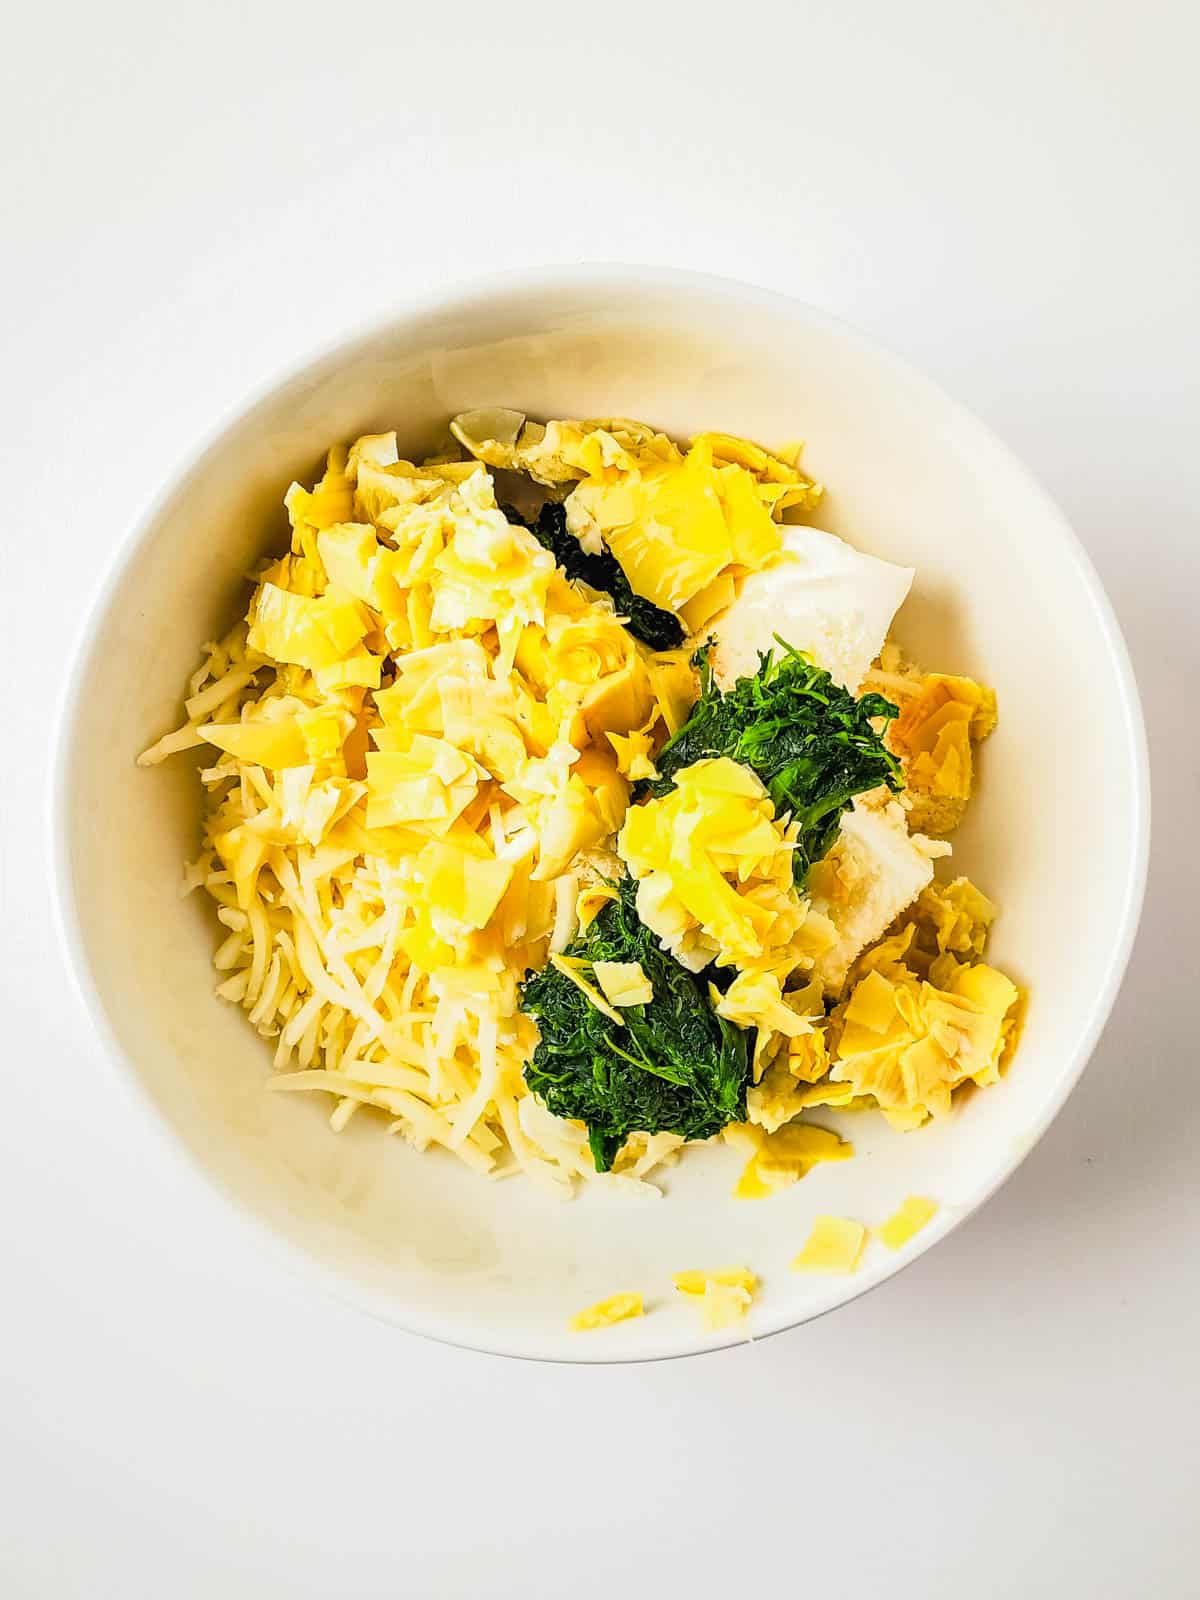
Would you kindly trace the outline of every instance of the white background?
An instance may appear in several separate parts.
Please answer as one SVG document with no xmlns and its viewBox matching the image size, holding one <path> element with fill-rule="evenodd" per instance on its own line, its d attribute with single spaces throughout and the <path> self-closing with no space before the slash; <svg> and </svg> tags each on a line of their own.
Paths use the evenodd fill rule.
<svg viewBox="0 0 1200 1600">
<path fill-rule="evenodd" d="M 1198 1594 L 1200 1140 L 1196 685 L 1200 680 L 1196 13 L 1188 1 L 1047 0 L 698 6 L 504 5 L 117 4 L 25 7 L 6 18 L 0 102 L 3 514 L 4 1093 L 0 1125 L 0 1593 L 7 1596 L 533 1596 L 796 1594 L 923 1600 Z M 986 1211 L 898 1279 L 828 1320 L 749 1349 L 672 1364 L 591 1370 L 529 1366 L 430 1346 L 321 1301 L 263 1263 L 227 1213 L 131 1117 L 85 1027 L 54 950 L 43 849 L 44 771 L 50 713 L 89 592 L 132 518 L 215 422 L 281 369 L 411 292 L 495 266 L 584 259 L 684 264 L 781 287 L 863 325 L 940 378 L 1027 458 L 1076 524 L 1113 596 L 1140 674 L 1155 770 L 1155 843 L 1145 924 L 1125 988 L 1093 1065 L 1052 1131 Z M 1045 805 L 1103 805 L 1103 792 L 1036 796 Z"/>
</svg>

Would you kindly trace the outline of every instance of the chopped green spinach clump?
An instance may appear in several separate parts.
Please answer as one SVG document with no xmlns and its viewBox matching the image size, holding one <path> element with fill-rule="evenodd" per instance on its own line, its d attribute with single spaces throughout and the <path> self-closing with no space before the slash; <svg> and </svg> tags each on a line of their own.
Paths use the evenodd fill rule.
<svg viewBox="0 0 1200 1600">
<path fill-rule="evenodd" d="M 635 908 L 636 885 L 627 878 L 619 884 L 619 898 L 608 903 L 563 954 L 574 959 L 639 962 L 654 991 L 649 1003 L 622 1008 L 620 1025 L 600 1011 L 568 977 L 551 965 L 522 985 L 522 1006 L 538 1023 L 542 1038 L 524 1071 L 527 1084 L 553 1114 L 585 1122 L 597 1171 L 607 1171 L 630 1133 L 671 1131 L 691 1140 L 709 1138 L 730 1122 L 743 1120 L 754 1035 L 717 1015 L 709 1002 L 704 981 L 675 961 L 641 922 Z"/>
<path fill-rule="evenodd" d="M 657 606 L 647 599 L 634 593 L 620 564 L 607 548 L 596 554 L 587 552 L 567 527 L 565 509 L 561 503 L 548 501 L 542 507 L 536 523 L 524 523 L 571 579 L 577 579 L 610 596 L 618 616 L 625 618 L 628 630 L 653 650 L 677 648 L 684 640 L 683 626 L 672 613 Z M 508 508 L 504 508 L 509 521 L 523 521 Z"/>
<path fill-rule="evenodd" d="M 795 882 L 801 887 L 810 865 L 830 849 L 842 815 L 857 795 L 884 784 L 897 793 L 902 786 L 899 763 L 870 724 L 873 718 L 897 716 L 897 708 L 876 692 L 857 699 L 799 651 L 777 639 L 783 654 L 761 653 L 758 673 L 741 679 L 725 694 L 715 687 L 706 645 L 694 659 L 701 671 L 701 694 L 688 720 L 654 758 L 660 777 L 643 784 L 641 794 L 664 795 L 674 787 L 674 773 L 704 758 L 728 757 L 753 770 L 768 789 L 778 815 L 788 811 L 801 826 L 794 858 Z"/>
</svg>

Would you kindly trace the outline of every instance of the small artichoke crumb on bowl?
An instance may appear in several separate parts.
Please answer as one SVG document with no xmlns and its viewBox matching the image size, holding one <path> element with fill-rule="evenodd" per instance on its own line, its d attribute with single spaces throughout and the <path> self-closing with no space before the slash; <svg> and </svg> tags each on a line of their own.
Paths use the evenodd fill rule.
<svg viewBox="0 0 1200 1600">
<path fill-rule="evenodd" d="M 97 1021 L 182 1146 L 300 1265 L 381 1315 L 434 1336 L 513 1353 L 586 1360 L 675 1354 L 782 1327 L 841 1303 L 941 1237 L 1006 1175 L 1062 1102 L 1104 1018 L 1135 926 L 1145 850 L 1145 773 L 1136 695 L 1105 601 L 1072 536 L 1020 469 L 953 403 L 863 340 L 788 302 L 710 280 L 568 274 L 462 299 L 380 330 L 275 389 L 212 445 L 144 529 L 103 599 L 81 666 L 118 722 L 103 742 L 82 698 L 67 708 L 59 800 L 65 923 Z M 1069 828 L 1051 803 L 1028 814 L 1029 775 L 1101 760 L 1101 739 L 1066 691 L 1081 677 L 1109 684 L 1116 713 L 1102 752 L 1125 751 L 1109 810 Z M 108 858 L 88 848 L 83 787 L 114 826 Z M 1054 615 L 1029 602 L 1021 576 L 1036 549 Z M 1064 942 L 1053 922 L 1085 899 L 1095 911 Z M 114 761 L 114 736 L 151 776 Z"/>
</svg>

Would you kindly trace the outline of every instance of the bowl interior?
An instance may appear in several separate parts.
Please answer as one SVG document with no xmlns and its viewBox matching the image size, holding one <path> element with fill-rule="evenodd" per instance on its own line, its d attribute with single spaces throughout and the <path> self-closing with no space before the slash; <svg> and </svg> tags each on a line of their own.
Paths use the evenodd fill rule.
<svg viewBox="0 0 1200 1600">
<path fill-rule="evenodd" d="M 1001 446 L 934 387 L 857 336 L 781 298 L 701 280 L 598 272 L 503 287 L 400 320 L 285 382 L 228 428 L 152 518 L 106 593 L 78 670 L 60 777 L 67 918 L 101 1025 L 166 1122 L 205 1170 L 269 1231 L 363 1303 L 409 1328 L 492 1350 L 578 1360 L 660 1355 L 702 1346 L 694 1313 L 672 1294 L 673 1271 L 746 1261 L 765 1281 L 748 1329 L 757 1334 L 804 1319 L 879 1281 L 903 1261 L 874 1244 L 853 1280 L 804 1279 L 786 1267 L 818 1212 L 881 1220 L 909 1192 L 937 1197 L 943 1210 L 912 1251 L 936 1239 L 1001 1180 L 1040 1133 L 1070 1087 L 1103 1020 L 1133 930 L 1144 841 L 1140 724 L 1121 644 L 1089 567 L 1055 510 Z M 947 1122 L 911 1135 L 893 1134 L 875 1114 L 826 1119 L 857 1144 L 855 1161 L 823 1167 L 770 1202 L 736 1203 L 729 1196 L 740 1160 L 724 1146 L 693 1151 L 665 1180 L 666 1201 L 589 1194 L 562 1204 L 522 1181 L 489 1184 L 439 1153 L 419 1157 L 365 1114 L 332 1136 L 324 1097 L 264 1095 L 270 1051 L 212 990 L 217 925 L 203 897 L 179 898 L 180 864 L 196 850 L 199 793 L 189 756 L 150 773 L 134 767 L 135 754 L 180 717 L 181 688 L 202 642 L 227 627 L 248 596 L 240 576 L 286 536 L 280 499 L 291 478 L 311 475 L 329 442 L 395 426 L 408 454 L 433 446 L 454 411 L 495 402 L 542 416 L 635 415 L 680 436 L 711 426 L 775 443 L 805 437 L 806 465 L 829 486 L 819 521 L 865 550 L 919 569 L 895 632 L 924 665 L 980 675 L 999 690 L 1000 726 L 983 751 L 981 790 L 955 843 L 955 864 L 1002 904 L 991 956 L 1030 991 L 1022 1048 L 1004 1084 L 964 1100 Z M 566 1316 L 593 1299 L 624 1288 L 642 1291 L 653 1316 L 584 1338 L 566 1333 Z"/>
</svg>

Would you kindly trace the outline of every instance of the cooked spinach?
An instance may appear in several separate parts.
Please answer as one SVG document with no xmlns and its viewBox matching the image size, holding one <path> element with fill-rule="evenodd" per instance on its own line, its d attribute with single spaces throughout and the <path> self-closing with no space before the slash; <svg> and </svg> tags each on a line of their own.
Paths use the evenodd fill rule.
<svg viewBox="0 0 1200 1600">
<path fill-rule="evenodd" d="M 898 708 L 874 692 L 857 699 L 801 653 L 777 638 L 782 654 L 760 653 L 760 669 L 723 694 L 714 683 L 706 645 L 693 658 L 701 673 L 701 693 L 690 717 L 655 758 L 660 778 L 643 783 L 640 794 L 665 795 L 674 787 L 674 773 L 704 758 L 726 756 L 752 769 L 768 789 L 778 815 L 788 811 L 801 827 L 793 864 L 796 883 L 802 885 L 810 864 L 829 850 L 842 816 L 856 795 L 885 784 L 895 792 L 902 788 L 900 765 L 871 726 L 871 719 L 896 717 Z"/>
<path fill-rule="evenodd" d="M 542 1038 L 524 1072 L 529 1087 L 554 1114 L 585 1122 L 596 1170 L 607 1171 L 630 1133 L 672 1131 L 690 1140 L 711 1137 L 731 1121 L 743 1119 L 754 1034 L 718 1016 L 708 1001 L 705 983 L 669 956 L 639 919 L 634 905 L 636 885 L 628 878 L 619 883 L 619 898 L 607 904 L 563 954 L 573 958 L 639 962 L 654 991 L 650 1003 L 623 1008 L 621 1025 L 602 1013 L 570 979 L 551 965 L 522 985 L 522 1007 L 538 1021 Z"/>
<path fill-rule="evenodd" d="M 658 607 L 647 599 L 634 593 L 622 568 L 607 548 L 596 554 L 585 551 L 566 525 L 565 507 L 560 503 L 547 501 L 542 507 L 535 524 L 526 521 L 508 506 L 503 508 L 508 520 L 524 523 L 570 578 L 580 580 L 611 597 L 617 614 L 625 619 L 628 630 L 653 650 L 677 648 L 684 640 L 683 626 L 672 613 Z"/>
</svg>

